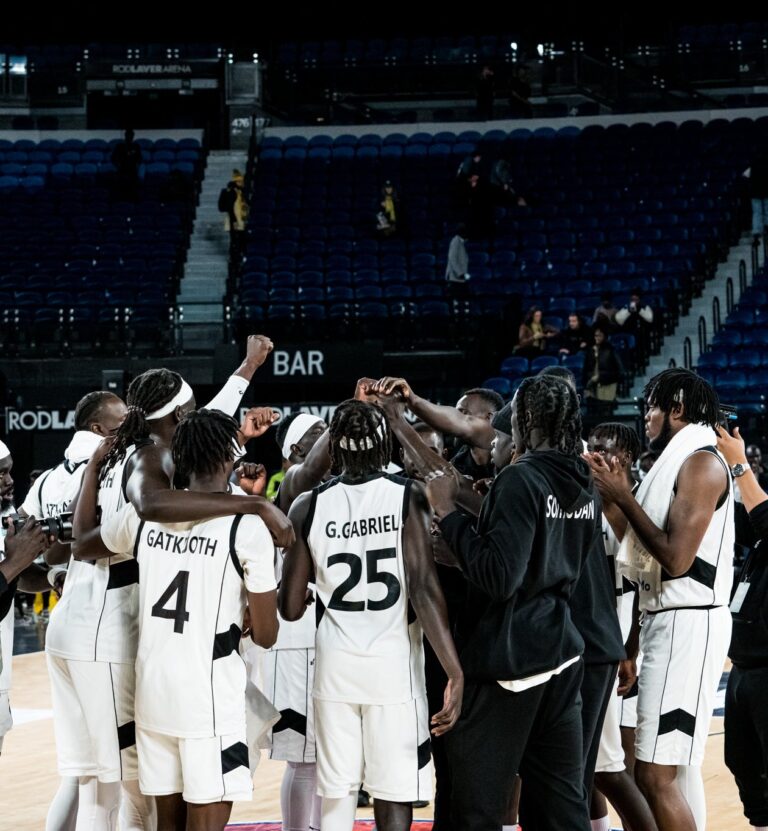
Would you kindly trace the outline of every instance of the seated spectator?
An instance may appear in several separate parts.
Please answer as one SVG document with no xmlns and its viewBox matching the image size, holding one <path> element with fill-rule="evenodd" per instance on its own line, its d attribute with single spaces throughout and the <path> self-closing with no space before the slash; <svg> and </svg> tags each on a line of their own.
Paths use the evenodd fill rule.
<svg viewBox="0 0 768 831">
<path fill-rule="evenodd" d="M 548 324 L 544 324 L 542 319 L 543 315 L 541 309 L 537 307 L 531 307 L 519 328 L 518 343 L 514 350 L 515 354 L 531 358 L 547 353 L 548 345 L 559 333 L 557 328 Z"/>
<path fill-rule="evenodd" d="M 568 317 L 568 325 L 566 329 L 561 332 L 559 340 L 560 346 L 559 350 L 561 354 L 573 355 L 587 348 L 590 344 L 592 340 L 592 331 L 576 313 L 571 313 Z"/>
<path fill-rule="evenodd" d="M 614 320 L 618 310 L 616 308 L 613 303 L 611 292 L 606 292 L 601 295 L 601 302 L 595 310 L 592 321 L 593 326 L 600 326 L 605 331 L 611 333 L 614 329 Z"/>
<path fill-rule="evenodd" d="M 386 237 L 394 235 L 397 231 L 397 225 L 400 218 L 400 200 L 392 182 L 388 180 L 385 182 L 381 192 L 381 198 L 379 204 L 379 210 L 376 216 L 377 220 L 376 232 L 380 235 Z"/>
<path fill-rule="evenodd" d="M 618 386 L 623 370 L 621 362 L 618 355 L 609 341 L 605 330 L 597 325 L 594 330 L 594 345 L 587 351 L 583 373 L 583 381 L 585 389 L 585 397 L 604 402 L 610 402 L 616 399 Z"/>
<path fill-rule="evenodd" d="M 468 180 L 472 175 L 485 176 L 486 171 L 482 151 L 477 147 L 472 153 L 464 158 L 457 171 L 457 179 Z"/>
<path fill-rule="evenodd" d="M 752 471 L 759 484 L 762 489 L 768 491 L 768 476 L 762 464 L 762 453 L 759 446 L 753 444 L 746 447 L 746 457 Z"/>
<path fill-rule="evenodd" d="M 639 289 L 632 289 L 629 303 L 615 313 L 614 321 L 620 328 L 623 333 L 634 335 L 642 349 L 646 352 L 649 344 L 650 328 L 654 319 L 654 314 L 652 308 L 642 302 Z"/>
</svg>

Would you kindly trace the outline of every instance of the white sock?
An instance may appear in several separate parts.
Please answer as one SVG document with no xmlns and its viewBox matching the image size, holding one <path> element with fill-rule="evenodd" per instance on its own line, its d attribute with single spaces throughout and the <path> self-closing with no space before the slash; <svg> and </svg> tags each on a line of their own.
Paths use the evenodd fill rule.
<svg viewBox="0 0 768 831">
<path fill-rule="evenodd" d="M 706 831 L 706 821 L 707 815 L 706 802 L 701 766 L 678 766 L 676 777 L 677 784 L 690 807 L 698 831 Z"/>
<path fill-rule="evenodd" d="M 358 794 L 357 790 L 347 796 L 339 799 L 322 798 L 322 818 L 321 823 L 322 831 L 352 831 L 354 824 Z"/>
<path fill-rule="evenodd" d="M 591 820 L 591 825 L 592 831 L 611 831 L 610 819 L 608 815 L 597 819 Z"/>
<path fill-rule="evenodd" d="M 57 791 L 49 807 L 45 827 L 46 831 L 75 831 L 78 808 L 79 781 L 77 777 L 62 777 Z"/>
<path fill-rule="evenodd" d="M 96 777 L 80 777 L 78 792 L 78 810 L 76 826 L 76 831 L 116 831 L 119 810 L 121 789 L 119 782 L 111 783 L 100 783 Z"/>
<path fill-rule="evenodd" d="M 319 829 L 320 812 L 319 805 L 315 807 L 315 802 L 319 799 L 316 795 L 316 765 L 312 763 L 295 763 L 289 762 L 286 767 L 281 785 L 281 794 L 282 826 L 283 831 L 308 831 L 313 825 Z"/>
<path fill-rule="evenodd" d="M 120 831 L 154 831 L 157 824 L 154 798 L 145 796 L 140 791 L 137 780 L 122 781 L 122 799 L 120 811 Z"/>
</svg>

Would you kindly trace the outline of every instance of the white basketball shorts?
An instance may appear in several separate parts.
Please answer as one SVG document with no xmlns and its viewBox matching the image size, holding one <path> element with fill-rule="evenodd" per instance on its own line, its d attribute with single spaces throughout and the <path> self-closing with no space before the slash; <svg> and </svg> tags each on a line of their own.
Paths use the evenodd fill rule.
<svg viewBox="0 0 768 831">
<path fill-rule="evenodd" d="M 642 668 L 639 677 L 637 708 L 636 756 L 641 761 L 667 765 L 697 766 L 702 764 L 712 711 L 731 636 L 731 614 L 727 606 L 711 609 L 686 609 L 668 610 L 646 616 L 641 632 Z"/>
<path fill-rule="evenodd" d="M 622 749 L 619 719 L 622 699 L 617 695 L 618 683 L 618 676 L 612 689 L 612 696 L 607 707 L 598 752 L 595 773 L 616 773 L 625 770 L 624 750 Z"/>
<path fill-rule="evenodd" d="M 267 698 L 280 713 L 281 717 L 270 732 L 270 759 L 296 763 L 314 763 L 316 758 L 314 718 L 312 703 L 312 692 L 315 668 L 315 649 L 298 648 L 294 649 L 275 649 L 265 653 L 262 660 L 263 690 Z"/>
<path fill-rule="evenodd" d="M 327 798 L 343 798 L 363 785 L 373 798 L 396 802 L 409 802 L 432 799 L 432 779 L 428 714 L 426 696 L 402 704 L 364 705 L 314 700 L 317 747 L 317 794 Z"/>
<path fill-rule="evenodd" d="M 50 678 L 59 774 L 64 777 L 75 776 L 95 776 L 104 783 L 137 779 L 137 765 L 134 714 L 135 672 L 133 664 L 70 660 L 46 654 Z"/>
<path fill-rule="evenodd" d="M 10 706 L 9 691 L 0 691 L 0 752 L 2 752 L 3 741 L 6 734 L 11 730 L 13 723 L 12 715 Z"/>
<path fill-rule="evenodd" d="M 139 784 L 141 792 L 148 796 L 160 796 L 181 793 L 185 802 L 197 804 L 251 800 L 253 787 L 249 764 L 249 757 L 244 727 L 239 733 L 225 736 L 189 739 L 165 735 L 138 727 L 137 732 L 137 743 L 139 762 Z"/>
</svg>

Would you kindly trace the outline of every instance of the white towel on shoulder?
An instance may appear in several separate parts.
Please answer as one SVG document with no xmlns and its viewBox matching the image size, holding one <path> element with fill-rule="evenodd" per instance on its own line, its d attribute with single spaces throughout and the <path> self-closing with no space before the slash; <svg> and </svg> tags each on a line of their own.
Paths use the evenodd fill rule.
<svg viewBox="0 0 768 831">
<path fill-rule="evenodd" d="M 702 424 L 689 424 L 676 433 L 639 486 L 635 498 L 653 523 L 661 529 L 666 529 L 669 511 L 674 495 L 674 488 L 682 465 L 691 454 L 705 447 L 716 445 L 717 437 L 713 429 Z M 619 572 L 633 582 L 650 584 L 652 592 L 659 593 L 661 586 L 661 566 L 645 548 L 632 528 L 628 526 L 617 553 L 616 561 Z"/>
</svg>

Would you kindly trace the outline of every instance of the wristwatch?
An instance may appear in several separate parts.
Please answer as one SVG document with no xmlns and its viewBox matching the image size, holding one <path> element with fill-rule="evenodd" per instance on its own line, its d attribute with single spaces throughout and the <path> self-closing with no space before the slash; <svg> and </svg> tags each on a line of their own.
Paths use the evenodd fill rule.
<svg viewBox="0 0 768 831">
<path fill-rule="evenodd" d="M 740 463 L 738 463 L 730 468 L 733 478 L 738 478 L 745 474 L 749 467 L 750 466 Z"/>
</svg>

